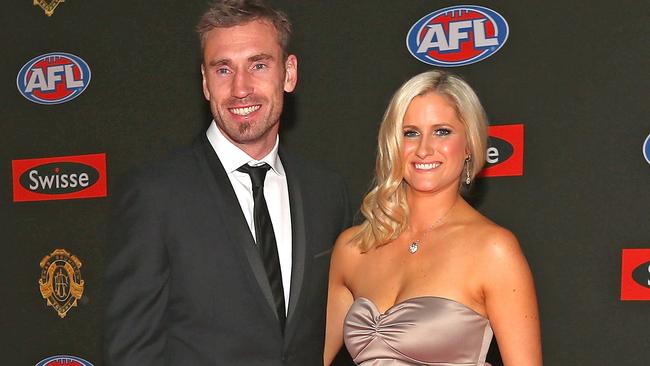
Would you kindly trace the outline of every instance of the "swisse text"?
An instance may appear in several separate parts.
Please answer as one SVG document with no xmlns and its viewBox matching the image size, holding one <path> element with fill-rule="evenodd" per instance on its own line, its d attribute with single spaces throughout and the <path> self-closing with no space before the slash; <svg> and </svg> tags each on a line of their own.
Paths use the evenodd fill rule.
<svg viewBox="0 0 650 366">
<path fill-rule="evenodd" d="M 99 172 L 92 167 L 84 164 L 69 162 L 59 162 L 41 165 L 30 169 L 21 175 L 20 180 L 21 185 L 27 189 L 34 192 L 48 194 L 61 194 L 77 192 L 85 189 L 93 185 L 99 179 Z"/>
<path fill-rule="evenodd" d="M 502 139 L 493 136 L 489 136 L 488 141 L 488 147 L 486 157 L 486 167 L 492 166 L 504 161 L 508 159 L 513 153 L 513 149 L 512 145 L 508 142 Z"/>
<path fill-rule="evenodd" d="M 29 179 L 31 182 L 28 189 L 35 191 L 41 189 L 52 189 L 53 187 L 57 189 L 73 188 L 78 186 L 86 188 L 89 184 L 89 177 L 87 173 L 82 173 L 78 174 L 74 173 L 70 174 L 60 174 L 45 176 L 41 176 L 37 170 L 29 170 Z"/>
</svg>

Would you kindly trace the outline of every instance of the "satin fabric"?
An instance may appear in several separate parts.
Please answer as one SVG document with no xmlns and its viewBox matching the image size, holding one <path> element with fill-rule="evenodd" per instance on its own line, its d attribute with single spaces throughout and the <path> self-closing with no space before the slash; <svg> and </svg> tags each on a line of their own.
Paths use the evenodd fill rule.
<svg viewBox="0 0 650 366">
<path fill-rule="evenodd" d="M 356 299 L 347 313 L 344 324 L 344 341 L 349 352 L 356 364 L 366 366 L 405 366 L 410 365 L 461 366 L 485 366 L 485 359 L 493 334 L 488 320 L 463 304 L 449 299 L 431 296 L 424 296 L 405 300 L 380 313 L 376 306 L 371 300 L 361 297 Z"/>
</svg>

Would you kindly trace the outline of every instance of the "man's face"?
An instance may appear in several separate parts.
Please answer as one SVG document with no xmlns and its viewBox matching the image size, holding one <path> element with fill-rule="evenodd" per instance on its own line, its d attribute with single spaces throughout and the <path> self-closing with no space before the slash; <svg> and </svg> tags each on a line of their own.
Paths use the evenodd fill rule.
<svg viewBox="0 0 650 366">
<path fill-rule="evenodd" d="M 245 24 L 226 28 L 215 28 L 208 33 L 205 42 L 203 63 L 201 67 L 203 79 L 203 92 L 210 105 L 212 113 L 218 127 L 230 141 L 254 158 L 262 158 L 274 146 L 279 127 L 279 120 L 283 105 L 283 93 L 294 91 L 297 79 L 297 61 L 295 56 L 291 55 L 287 57 L 286 61 L 282 59 L 283 53 L 277 37 L 277 32 L 271 24 L 263 21 L 253 21 Z"/>
</svg>

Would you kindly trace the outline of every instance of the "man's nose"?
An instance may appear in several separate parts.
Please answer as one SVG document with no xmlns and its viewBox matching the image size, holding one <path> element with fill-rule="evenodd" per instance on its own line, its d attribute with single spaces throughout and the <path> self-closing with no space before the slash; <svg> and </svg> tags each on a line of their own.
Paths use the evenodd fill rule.
<svg viewBox="0 0 650 366">
<path fill-rule="evenodd" d="M 233 97 L 242 99 L 252 94 L 254 90 L 251 80 L 252 76 L 248 72 L 244 71 L 239 71 L 234 74 L 232 85 L 232 93 Z"/>
</svg>

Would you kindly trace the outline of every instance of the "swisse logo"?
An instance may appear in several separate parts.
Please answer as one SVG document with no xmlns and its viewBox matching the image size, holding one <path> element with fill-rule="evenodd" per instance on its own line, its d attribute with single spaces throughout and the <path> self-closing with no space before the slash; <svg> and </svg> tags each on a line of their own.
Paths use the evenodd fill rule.
<svg viewBox="0 0 650 366">
<path fill-rule="evenodd" d="M 17 160 L 12 161 L 12 167 L 14 179 L 14 201 L 33 201 L 101 197 L 106 197 L 106 170 L 105 153 L 52 158 L 48 158 Z"/>
<path fill-rule="evenodd" d="M 650 300 L 650 249 L 623 249 L 622 254 L 621 279 L 621 300 Z"/>
<path fill-rule="evenodd" d="M 644 287 L 650 288 L 650 261 L 642 264 L 637 267 L 632 273 L 632 277 L 635 281 L 635 282 Z"/>
<path fill-rule="evenodd" d="M 61 162 L 59 163 L 50 163 L 35 167 L 22 174 L 20 178 L 20 184 L 33 192 L 51 194 L 63 194 L 81 191 L 94 184 L 99 180 L 99 172 L 91 166 L 85 164 L 70 162 Z"/>
<path fill-rule="evenodd" d="M 63 355 L 59 355 L 55 356 L 51 356 L 38 362 L 35 366 L 93 366 L 93 364 L 81 358 L 75 356 Z"/>
<path fill-rule="evenodd" d="M 406 42 L 409 52 L 417 59 L 428 64 L 441 67 L 450 67 L 466 65 L 481 61 L 496 53 L 506 42 L 509 32 L 509 28 L 505 18 L 495 11 L 485 7 L 469 5 L 460 5 L 441 9 L 427 15 L 416 22 L 410 29 L 407 35 Z"/>
<path fill-rule="evenodd" d="M 33 58 L 22 67 L 17 76 L 17 86 L 20 93 L 29 100 L 35 103 L 50 105 L 63 103 L 78 97 L 88 87 L 91 77 L 90 69 L 87 63 L 78 56 L 67 53 L 56 52 L 46 54 Z"/>
<path fill-rule="evenodd" d="M 524 139 L 524 124 L 514 124 L 512 125 L 504 125 L 490 126 L 488 129 L 488 146 L 486 154 L 486 165 L 479 175 L 485 177 L 508 176 L 519 176 L 523 175 Z"/>
<path fill-rule="evenodd" d="M 507 141 L 503 139 L 493 136 L 488 136 L 488 146 L 486 158 L 486 163 L 485 167 L 488 168 L 495 165 L 507 160 L 513 155 L 514 150 L 512 145 Z"/>
</svg>

